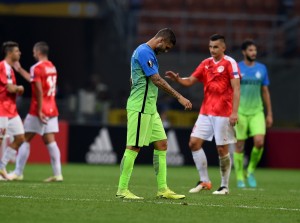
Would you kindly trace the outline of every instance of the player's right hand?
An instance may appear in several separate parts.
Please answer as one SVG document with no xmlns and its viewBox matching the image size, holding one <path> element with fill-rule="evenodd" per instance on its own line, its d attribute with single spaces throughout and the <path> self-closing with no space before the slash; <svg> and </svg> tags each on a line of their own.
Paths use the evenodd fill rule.
<svg viewBox="0 0 300 223">
<path fill-rule="evenodd" d="M 172 71 L 167 71 L 166 70 L 165 75 L 166 78 L 171 80 L 175 82 L 178 82 L 179 77 L 179 73 L 176 73 Z"/>
<path fill-rule="evenodd" d="M 43 124 L 47 124 L 48 118 L 43 114 L 45 113 L 39 112 L 38 111 L 38 116 L 40 120 Z"/>
<path fill-rule="evenodd" d="M 184 106 L 185 110 L 191 110 L 192 108 L 192 103 L 187 99 L 182 96 L 178 99 L 178 100 L 180 104 L 182 104 Z"/>
</svg>

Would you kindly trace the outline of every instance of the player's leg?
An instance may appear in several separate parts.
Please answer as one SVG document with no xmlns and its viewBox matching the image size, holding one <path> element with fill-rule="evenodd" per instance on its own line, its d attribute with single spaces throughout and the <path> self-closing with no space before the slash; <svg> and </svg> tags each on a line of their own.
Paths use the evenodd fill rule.
<svg viewBox="0 0 300 223">
<path fill-rule="evenodd" d="M 250 187 L 256 187 L 257 185 L 256 180 L 254 176 L 254 172 L 262 156 L 264 148 L 264 139 L 266 131 L 265 118 L 263 112 L 260 112 L 251 118 L 249 126 L 250 132 L 250 136 L 253 136 L 254 141 L 254 145 L 251 152 L 249 163 L 247 169 L 247 180 Z"/>
<path fill-rule="evenodd" d="M 1 175 L 9 180 L 9 176 L 7 174 L 6 170 L 6 166 L 10 160 L 14 159 L 16 157 L 17 151 L 20 146 L 24 141 L 25 140 L 24 133 L 24 129 L 22 121 L 20 117 L 18 116 L 15 117 L 8 120 L 8 126 L 7 130 L 8 134 L 14 136 L 14 138 L 13 142 L 8 145 L 5 149 L 1 160 L 0 161 L 0 175 Z"/>
<path fill-rule="evenodd" d="M 205 190 L 210 190 L 212 187 L 208 174 L 207 166 L 207 159 L 204 151 L 202 147 L 203 144 L 206 140 L 211 141 L 213 137 L 213 129 L 211 123 L 211 122 L 208 116 L 200 115 L 199 115 L 191 134 L 189 143 L 189 147 L 191 150 L 194 162 L 198 171 L 199 175 L 199 180 L 194 188 L 190 189 L 189 193 L 196 193 L 204 189 Z"/>
<path fill-rule="evenodd" d="M 233 156 L 234 166 L 236 177 L 237 183 L 237 187 L 240 188 L 245 188 L 244 169 L 244 149 L 245 141 L 248 137 L 248 117 L 241 114 L 239 114 L 239 120 L 235 127 L 236 132 L 237 142 L 235 145 L 235 150 Z"/>
<path fill-rule="evenodd" d="M 152 131 L 148 131 L 148 137 L 150 138 L 150 142 L 153 142 L 154 148 L 153 160 L 153 164 L 157 180 L 158 189 L 157 196 L 158 198 L 175 199 L 181 199 L 185 198 L 185 195 L 176 194 L 176 193 L 168 188 L 167 181 L 167 137 L 160 117 L 158 113 L 157 113 L 153 115 L 151 119 Z"/>
<path fill-rule="evenodd" d="M 17 157 L 16 162 L 16 167 L 14 171 L 10 174 L 10 178 L 13 180 L 19 180 L 23 179 L 23 174 L 26 163 L 30 154 L 30 142 L 34 137 L 37 134 L 42 135 L 44 131 L 44 127 L 43 123 L 40 122 L 37 116 L 35 116 L 28 114 L 25 119 L 24 122 L 25 135 L 25 139 L 24 143 L 20 146 Z"/>
<path fill-rule="evenodd" d="M 245 188 L 244 171 L 244 147 L 245 141 L 243 140 L 238 140 L 236 144 L 235 145 L 235 151 L 233 155 L 234 163 L 235 175 L 236 173 L 237 187 L 240 188 Z"/>
<path fill-rule="evenodd" d="M 55 140 L 55 135 L 52 131 L 51 133 L 45 133 L 43 136 L 43 140 L 48 150 L 50 157 L 51 164 L 53 172 L 53 176 L 50 177 L 44 180 L 44 182 L 62 182 L 63 180 L 62 172 L 61 167 L 61 156 L 59 148 Z"/>
<path fill-rule="evenodd" d="M 30 154 L 30 142 L 34 137 L 36 133 L 25 133 L 25 140 L 24 142 L 19 148 L 16 160 L 16 163 L 15 170 L 11 173 L 9 175 L 10 180 L 23 180 L 23 174 L 25 166 L 27 162 L 28 158 Z"/>
<path fill-rule="evenodd" d="M 191 149 L 194 162 L 198 171 L 199 177 L 199 181 L 197 182 L 195 187 L 189 190 L 190 193 L 196 193 L 201 191 L 202 190 L 210 190 L 212 187 L 208 174 L 208 170 L 207 159 L 204 151 L 202 147 L 203 143 L 205 142 L 203 139 L 191 136 L 190 138 L 189 145 L 190 149 Z"/>
<path fill-rule="evenodd" d="M 118 190 L 116 194 L 116 198 L 131 199 L 144 199 L 135 195 L 129 191 L 129 184 L 135 161 L 136 158 L 141 147 L 145 146 L 145 139 L 150 120 L 150 115 L 148 115 L 133 111 L 127 111 L 127 121 L 128 119 L 127 128 L 127 140 L 126 144 L 127 144 L 122 160 L 120 164 L 120 176 L 118 186 Z"/>
<path fill-rule="evenodd" d="M 212 193 L 214 194 L 218 194 L 222 195 L 230 193 L 229 192 L 229 179 L 231 171 L 231 162 L 229 150 L 229 144 L 234 143 L 236 143 L 235 132 L 233 127 L 229 125 L 229 118 L 223 117 L 211 117 L 211 118 L 213 125 L 216 144 L 219 157 L 219 162 L 221 178 L 221 183 L 220 188 L 216 191 Z"/>
<path fill-rule="evenodd" d="M 63 180 L 61 165 L 61 155 L 60 150 L 56 142 L 55 137 L 55 133 L 59 132 L 58 121 L 58 117 L 52 117 L 48 119 L 47 124 L 44 129 L 44 133 L 42 137 L 44 142 L 48 150 L 50 156 L 51 164 L 53 172 L 53 176 L 50 177 L 44 180 L 44 182 L 62 182 Z"/>
</svg>

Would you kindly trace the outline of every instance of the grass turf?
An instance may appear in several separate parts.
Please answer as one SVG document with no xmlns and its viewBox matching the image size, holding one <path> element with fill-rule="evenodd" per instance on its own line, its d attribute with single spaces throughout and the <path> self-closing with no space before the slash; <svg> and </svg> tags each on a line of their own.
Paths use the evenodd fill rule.
<svg viewBox="0 0 300 223">
<path fill-rule="evenodd" d="M 127 201 L 115 198 L 119 174 L 119 166 L 104 166 L 68 164 L 63 167 L 64 183 L 42 183 L 43 179 L 48 177 L 51 170 L 50 165 L 26 165 L 25 178 L 23 182 L 0 182 L 0 221 L 4 223 L 15 222 L 29 223 L 40 222 L 124 222 L 135 223 L 152 222 L 203 222 L 208 223 L 212 222 L 233 223 L 237 222 L 274 223 L 300 223 L 300 175 L 299 170 L 289 170 L 257 169 L 256 174 L 258 185 L 258 189 L 236 189 L 235 175 L 232 170 L 230 185 L 230 194 L 223 196 L 210 194 L 219 187 L 220 177 L 218 168 L 209 167 L 209 173 L 213 186 L 213 191 L 203 191 L 197 194 L 188 194 L 187 191 L 197 182 L 198 176 L 195 167 L 168 167 L 168 186 L 176 192 L 187 195 L 186 199 L 175 201 L 155 198 L 156 192 L 156 180 L 153 167 L 140 165 L 135 166 L 130 185 L 131 192 L 146 199 L 142 201 Z M 10 165 L 7 169 L 13 169 Z"/>
</svg>

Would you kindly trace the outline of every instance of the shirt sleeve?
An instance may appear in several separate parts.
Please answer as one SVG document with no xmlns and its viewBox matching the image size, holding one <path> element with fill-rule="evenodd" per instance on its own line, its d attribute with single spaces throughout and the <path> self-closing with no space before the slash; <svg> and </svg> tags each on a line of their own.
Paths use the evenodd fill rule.
<svg viewBox="0 0 300 223">
<path fill-rule="evenodd" d="M 139 51 L 138 60 L 144 72 L 147 77 L 156 74 L 160 73 L 158 71 L 158 64 L 156 59 L 154 55 L 148 51 L 144 50 L 140 52 Z"/>
<path fill-rule="evenodd" d="M 262 82 L 262 86 L 268 86 L 270 83 L 268 76 L 267 68 L 264 66 L 263 65 L 264 76 Z"/>
<path fill-rule="evenodd" d="M 31 66 L 30 72 L 31 78 L 31 82 L 41 82 L 41 74 L 40 69 L 36 66 L 32 67 Z"/>
<path fill-rule="evenodd" d="M 205 67 L 204 62 L 201 62 L 195 70 L 191 75 L 192 76 L 198 79 L 199 82 L 202 82 L 203 80 L 204 69 Z"/>
<path fill-rule="evenodd" d="M 230 79 L 241 79 L 241 77 L 240 70 L 236 61 L 232 59 L 233 60 L 229 60 L 228 67 L 227 65 L 228 72 L 230 76 Z"/>
</svg>

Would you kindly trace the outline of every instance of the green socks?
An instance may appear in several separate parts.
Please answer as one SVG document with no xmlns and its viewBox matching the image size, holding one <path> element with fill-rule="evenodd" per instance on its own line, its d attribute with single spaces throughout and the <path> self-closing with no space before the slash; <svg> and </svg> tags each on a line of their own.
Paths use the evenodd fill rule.
<svg viewBox="0 0 300 223">
<path fill-rule="evenodd" d="M 154 150 L 153 162 L 155 173 L 157 178 L 158 190 L 163 190 L 167 188 L 166 175 L 167 177 L 167 164 L 166 157 L 167 151 Z"/>
<path fill-rule="evenodd" d="M 253 173 L 257 166 L 257 165 L 261 159 L 263 152 L 263 148 L 259 149 L 255 147 L 253 147 L 253 150 L 252 148 L 249 164 L 247 170 L 248 174 L 251 173 Z"/>
<path fill-rule="evenodd" d="M 244 164 L 244 153 L 240 153 L 234 152 L 233 156 L 234 162 L 234 167 L 236 175 L 237 180 L 245 181 L 244 180 L 243 170 Z"/>
<path fill-rule="evenodd" d="M 120 166 L 120 171 L 121 173 L 119 181 L 118 190 L 124 190 L 128 189 L 128 186 L 132 172 L 135 160 L 138 154 L 139 153 L 132 150 L 126 149 L 123 156 Z"/>
</svg>

